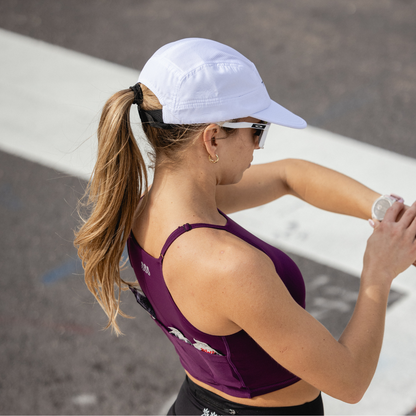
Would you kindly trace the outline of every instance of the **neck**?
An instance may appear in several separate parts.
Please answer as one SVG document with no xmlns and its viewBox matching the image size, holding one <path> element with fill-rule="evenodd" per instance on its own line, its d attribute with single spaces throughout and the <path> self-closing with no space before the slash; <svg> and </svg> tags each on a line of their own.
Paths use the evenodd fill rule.
<svg viewBox="0 0 416 416">
<path fill-rule="evenodd" d="M 149 196 L 149 208 L 154 209 L 161 209 L 176 221 L 178 217 L 186 217 L 188 222 L 213 222 L 218 221 L 219 216 L 216 203 L 216 191 L 217 183 L 215 175 L 209 165 L 200 159 L 197 163 L 189 163 L 186 161 L 172 168 L 162 165 L 155 169 L 154 179 Z"/>
</svg>

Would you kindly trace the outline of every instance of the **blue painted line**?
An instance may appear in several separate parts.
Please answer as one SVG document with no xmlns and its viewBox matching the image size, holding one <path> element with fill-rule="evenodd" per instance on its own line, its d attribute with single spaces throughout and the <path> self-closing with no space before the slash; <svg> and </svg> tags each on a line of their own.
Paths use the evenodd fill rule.
<svg viewBox="0 0 416 416">
<path fill-rule="evenodd" d="M 81 260 L 78 258 L 72 259 L 58 267 L 45 274 L 42 278 L 42 282 L 47 285 L 55 282 L 61 279 L 74 274 L 78 274 L 82 273 L 82 267 Z"/>
<path fill-rule="evenodd" d="M 0 187 L 0 205 L 3 206 L 9 210 L 15 211 L 23 208 L 23 204 L 21 200 L 17 197 L 14 194 L 12 186 L 9 184 L 2 184 Z"/>
<path fill-rule="evenodd" d="M 78 275 L 83 275 L 83 270 L 81 261 L 78 257 L 68 261 L 47 273 L 41 279 L 44 284 L 48 285 L 53 283 L 59 280 L 75 274 Z M 127 245 L 123 251 L 122 258 L 123 260 L 128 259 L 127 265 L 130 265 L 128 257 Z"/>
</svg>

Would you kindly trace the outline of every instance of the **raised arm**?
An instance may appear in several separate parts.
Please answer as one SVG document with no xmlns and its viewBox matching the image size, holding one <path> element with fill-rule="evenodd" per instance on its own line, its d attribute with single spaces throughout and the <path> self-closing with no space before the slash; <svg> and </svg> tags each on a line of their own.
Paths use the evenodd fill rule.
<svg viewBox="0 0 416 416">
<path fill-rule="evenodd" d="M 304 160 L 294 159 L 286 159 L 284 160 L 253 166 L 245 172 L 242 180 L 237 185 L 217 186 L 217 206 L 226 213 L 230 213 L 258 206 L 275 200 L 285 195 L 293 195 L 319 208 L 329 211 L 365 219 L 371 218 L 371 206 L 380 194 L 349 177 L 333 170 Z"/>
<path fill-rule="evenodd" d="M 392 280 L 409 266 L 416 257 L 416 204 L 409 208 L 398 222 L 395 222 L 404 205 L 397 202 L 388 212 L 384 221 L 377 226 L 367 246 L 358 300 L 351 320 L 338 341 L 317 321 L 294 301 L 277 275 L 271 262 L 263 253 L 239 248 L 239 252 L 231 252 L 229 258 L 221 260 L 221 266 L 227 259 L 234 266 L 227 268 L 227 284 L 215 285 L 215 298 L 225 316 L 255 339 L 276 361 L 311 385 L 336 398 L 351 403 L 357 403 L 366 391 L 374 374 L 381 349 L 388 296 Z"/>
</svg>

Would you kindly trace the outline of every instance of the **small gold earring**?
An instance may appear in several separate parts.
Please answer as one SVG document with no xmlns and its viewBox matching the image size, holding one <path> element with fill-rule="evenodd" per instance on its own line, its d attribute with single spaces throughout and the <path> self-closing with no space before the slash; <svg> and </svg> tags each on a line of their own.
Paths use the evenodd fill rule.
<svg viewBox="0 0 416 416">
<path fill-rule="evenodd" d="M 214 159 L 212 159 L 211 155 L 208 155 L 208 160 L 212 163 L 216 164 L 219 160 L 219 157 L 216 153 L 216 157 L 215 161 Z"/>
</svg>

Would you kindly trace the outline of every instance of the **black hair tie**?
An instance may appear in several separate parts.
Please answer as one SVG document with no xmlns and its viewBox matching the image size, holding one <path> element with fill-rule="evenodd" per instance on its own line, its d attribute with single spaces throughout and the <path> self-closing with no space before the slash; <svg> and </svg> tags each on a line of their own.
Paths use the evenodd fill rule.
<svg viewBox="0 0 416 416">
<path fill-rule="evenodd" d="M 153 127 L 163 129 L 172 129 L 177 126 L 174 125 L 163 123 L 163 119 L 162 110 L 158 110 L 146 111 L 141 108 L 141 104 L 143 103 L 143 94 L 140 83 L 136 83 L 135 85 L 128 88 L 134 92 L 134 97 L 133 104 L 138 105 L 138 110 L 141 121 L 150 125 Z"/>
<path fill-rule="evenodd" d="M 133 86 L 128 88 L 134 92 L 134 97 L 133 104 L 135 104 L 139 106 L 139 109 L 143 101 L 143 94 L 140 83 L 137 83 Z"/>
</svg>

